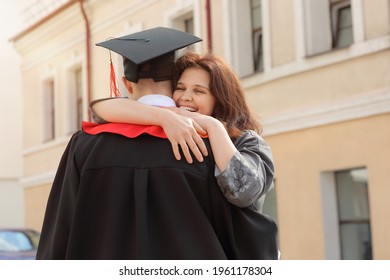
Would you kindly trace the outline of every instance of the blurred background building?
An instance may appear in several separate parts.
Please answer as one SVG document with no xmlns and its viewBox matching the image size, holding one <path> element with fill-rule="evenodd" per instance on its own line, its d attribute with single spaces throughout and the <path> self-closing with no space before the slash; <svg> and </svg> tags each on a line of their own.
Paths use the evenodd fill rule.
<svg viewBox="0 0 390 280">
<path fill-rule="evenodd" d="M 276 166 L 276 178 L 273 190 L 267 198 L 266 212 L 277 220 L 279 227 L 279 241 L 283 259 L 390 259 L 390 182 L 388 174 L 390 169 L 390 0 L 121 0 L 71 0 L 67 1 L 39 0 L 23 11 L 29 22 L 24 30 L 13 36 L 12 41 L 21 58 L 21 69 L 23 94 L 22 103 L 22 162 L 23 170 L 20 181 L 23 187 L 25 225 L 40 230 L 48 195 L 59 161 L 71 134 L 80 128 L 81 121 L 90 119 L 88 105 L 91 100 L 109 96 L 109 53 L 93 45 L 103 40 L 158 26 L 167 26 L 192 33 L 205 39 L 194 49 L 199 52 L 211 50 L 226 59 L 240 77 L 252 109 L 256 112 L 264 125 L 263 135 L 272 148 Z M 120 58 L 114 57 L 118 73 L 122 72 Z"/>
<path fill-rule="evenodd" d="M 0 92 L 0 119 L 2 120 L 0 142 L 0 227 L 20 227 L 24 225 L 24 212 L 23 189 L 19 181 L 22 171 L 22 160 L 21 156 L 22 144 L 22 136 L 21 123 L 22 118 L 21 101 L 21 86 L 20 57 L 15 50 L 9 40 L 22 26 L 20 19 L 17 15 L 23 5 L 23 1 L 14 1 L 14 5 L 9 5 L 4 1 L 0 1 L 0 78 L 2 89 Z"/>
</svg>

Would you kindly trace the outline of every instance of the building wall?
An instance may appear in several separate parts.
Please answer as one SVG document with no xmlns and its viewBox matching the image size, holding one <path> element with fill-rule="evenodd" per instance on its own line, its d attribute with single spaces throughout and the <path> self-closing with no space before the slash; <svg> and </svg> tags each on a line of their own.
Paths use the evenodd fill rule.
<svg viewBox="0 0 390 280">
<path fill-rule="evenodd" d="M 324 195 L 328 186 L 325 179 L 336 171 L 365 166 L 368 170 L 370 214 L 374 259 L 390 259 L 390 226 L 386 216 L 390 209 L 386 200 L 390 191 L 386 177 L 390 147 L 390 78 L 386 73 L 390 73 L 390 17 L 389 0 L 354 0 L 357 37 L 355 43 L 350 47 L 307 56 L 305 42 L 306 38 L 302 10 L 307 0 L 292 1 L 272 0 L 263 0 L 265 66 L 263 72 L 248 74 L 248 68 L 241 56 L 248 48 L 248 43 L 238 40 L 244 30 L 245 22 L 238 18 L 246 13 L 241 6 L 250 2 L 244 1 L 212 0 L 211 4 L 212 42 L 214 52 L 224 57 L 241 76 L 242 82 L 251 107 L 263 122 L 265 138 L 272 148 L 276 166 L 276 194 L 280 244 L 283 259 L 337 259 L 335 244 L 328 237 L 329 229 L 333 229 L 326 218 L 330 206 Z M 67 115 L 68 107 L 67 70 L 80 62 L 86 79 L 85 25 L 78 5 L 72 5 L 30 32 L 15 40 L 15 45 L 22 57 L 23 86 L 32 93 L 24 97 L 23 182 L 25 189 L 26 224 L 40 230 L 48 195 L 61 155 L 70 137 Z M 119 36 L 155 26 L 178 26 L 181 18 L 193 11 L 195 35 L 207 38 L 205 0 L 121 1 L 90 0 L 85 2 L 91 30 L 92 86 L 92 99 L 107 97 L 109 93 L 109 55 L 107 51 L 93 45 L 114 36 Z M 56 124 L 58 128 L 55 140 L 42 144 L 41 98 L 41 82 L 49 77 L 56 81 Z M 84 87 L 84 117 L 88 120 L 88 97 Z M 204 51 L 208 44 L 207 39 L 197 46 L 197 51 Z M 119 58 L 114 58 L 114 62 L 120 63 Z"/>
<path fill-rule="evenodd" d="M 278 202 L 278 220 L 280 228 L 280 242 L 283 258 L 288 259 L 326 259 L 324 244 L 324 227 L 327 227 L 322 218 L 322 213 L 328 209 L 321 199 L 321 173 L 360 167 L 367 167 L 369 176 L 369 201 L 372 220 L 371 228 L 374 242 L 373 247 L 373 254 L 376 259 L 389 259 L 389 253 L 383 244 L 388 244 L 390 224 L 387 220 L 383 220 L 385 213 L 389 213 L 390 207 L 387 202 L 390 191 L 388 187 L 387 172 L 383 164 L 390 155 L 390 114 L 384 114 L 373 117 L 349 121 L 286 133 L 282 135 L 268 136 L 267 140 L 271 147 L 274 155 L 276 170 L 276 190 Z"/>
<path fill-rule="evenodd" d="M 364 28 L 366 36 L 365 35 L 366 39 L 370 39 L 382 36 L 384 34 L 389 34 L 390 23 L 390 19 L 389 15 L 390 11 L 390 2 L 387 0 L 373 0 L 375 1 L 364 0 L 363 3 L 364 8 L 363 12 L 364 20 L 365 18 L 364 24 Z"/>
<path fill-rule="evenodd" d="M 24 220 L 25 217 L 24 212 L 25 207 L 24 202 L 24 195 L 23 190 L 17 179 L 7 179 L 1 178 L 0 181 L 0 227 L 6 227 L 4 228 L 13 227 L 22 227 L 25 225 Z"/>
<path fill-rule="evenodd" d="M 2 89 L 0 92 L 0 118 L 2 121 L 0 141 L 0 227 L 20 227 L 24 226 L 24 214 L 23 191 L 19 181 L 22 171 L 22 158 L 21 154 L 22 146 L 22 112 L 21 107 L 22 94 L 21 75 L 19 70 L 20 62 L 20 58 L 15 50 L 9 40 L 13 33 L 21 27 L 21 24 L 16 16 L 21 6 L 19 1 L 13 5 L 2 1 L 0 4 L 0 72 Z"/>
<path fill-rule="evenodd" d="M 298 66 L 288 75 L 253 86 L 247 87 L 246 92 L 251 104 L 255 110 L 265 116 L 270 116 L 280 114 L 283 112 L 302 111 L 304 109 L 335 104 L 349 100 L 353 100 L 365 95 L 373 94 L 377 91 L 388 91 L 390 86 L 390 82 L 386 75 L 378 75 L 378 73 L 387 73 L 390 69 L 390 63 L 388 63 L 388 58 L 390 54 L 389 50 L 382 51 L 373 53 L 368 56 L 363 56 L 355 58 L 347 58 L 336 64 L 332 64 L 316 67 L 307 71 L 298 71 Z M 330 53 L 322 56 L 322 59 L 330 59 L 336 56 L 338 53 Z"/>
<path fill-rule="evenodd" d="M 23 99 L 23 175 L 20 181 L 24 188 L 25 204 L 25 225 L 40 231 L 48 195 L 61 156 L 71 135 L 67 129 L 67 108 L 66 103 L 68 98 L 66 73 L 69 65 L 80 62 L 85 64 L 85 47 L 84 22 L 78 5 L 73 5 L 55 17 L 50 19 L 31 32 L 26 33 L 22 38 L 16 41 L 15 45 L 22 57 L 21 69 L 23 78 L 23 87 L 29 89 L 30 94 L 26 94 Z M 42 113 L 43 109 L 43 85 L 45 80 L 53 80 L 55 91 L 55 140 L 43 142 L 43 126 L 44 118 Z M 87 103 L 85 103 L 85 119 L 87 119 Z"/>
<path fill-rule="evenodd" d="M 270 22 L 271 44 L 271 62 L 272 66 L 276 66 L 283 65 L 295 60 L 296 53 L 295 44 L 295 32 L 294 1 L 272 0 L 274 1 L 269 1 L 269 14 Z"/>
<path fill-rule="evenodd" d="M 48 197 L 51 186 L 51 183 L 43 183 L 32 187 L 25 188 L 25 207 L 29 210 L 25 212 L 26 220 L 26 226 L 40 231 L 42 226 L 43 219 L 43 215 L 45 211 Z"/>
</svg>

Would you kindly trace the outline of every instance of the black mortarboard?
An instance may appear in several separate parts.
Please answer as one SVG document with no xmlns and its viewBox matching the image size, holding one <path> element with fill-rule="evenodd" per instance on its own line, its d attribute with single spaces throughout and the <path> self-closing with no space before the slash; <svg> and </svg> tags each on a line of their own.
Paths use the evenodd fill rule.
<svg viewBox="0 0 390 280">
<path fill-rule="evenodd" d="M 95 45 L 101 46 L 119 54 L 124 57 L 124 70 L 126 79 L 133 82 L 137 82 L 139 78 L 152 78 L 158 81 L 172 79 L 173 67 L 175 56 L 175 51 L 197 42 L 202 41 L 202 39 L 185 32 L 169 28 L 161 27 L 157 27 L 117 38 L 113 38 Z"/>
</svg>

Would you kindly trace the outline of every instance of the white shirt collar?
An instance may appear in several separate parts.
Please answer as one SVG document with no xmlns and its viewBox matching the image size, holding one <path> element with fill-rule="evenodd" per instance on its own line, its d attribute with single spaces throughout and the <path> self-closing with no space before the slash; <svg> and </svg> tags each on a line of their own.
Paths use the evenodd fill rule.
<svg viewBox="0 0 390 280">
<path fill-rule="evenodd" d="M 143 104 L 148 105 L 163 107 L 176 107 L 176 105 L 173 99 L 167 96 L 159 94 L 149 94 L 139 98 L 137 101 Z"/>
</svg>

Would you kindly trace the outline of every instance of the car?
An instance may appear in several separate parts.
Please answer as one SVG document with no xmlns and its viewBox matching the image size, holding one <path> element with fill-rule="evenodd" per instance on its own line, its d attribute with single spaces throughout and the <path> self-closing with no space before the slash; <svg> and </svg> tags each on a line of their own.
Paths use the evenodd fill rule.
<svg viewBox="0 0 390 280">
<path fill-rule="evenodd" d="M 36 256 L 37 249 L 40 236 L 40 233 L 32 229 L 20 228 L 21 229 L 15 228 L 0 228 L 0 260 L 34 260 Z"/>
</svg>

